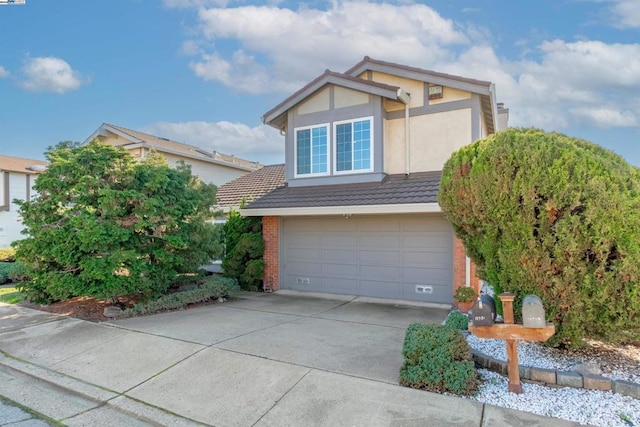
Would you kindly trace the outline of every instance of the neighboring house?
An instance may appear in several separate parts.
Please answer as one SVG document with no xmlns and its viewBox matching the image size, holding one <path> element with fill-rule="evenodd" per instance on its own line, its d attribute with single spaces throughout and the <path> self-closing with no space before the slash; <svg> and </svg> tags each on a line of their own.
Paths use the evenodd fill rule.
<svg viewBox="0 0 640 427">
<path fill-rule="evenodd" d="M 19 213 L 19 207 L 12 201 L 16 199 L 23 200 L 29 200 L 36 194 L 33 188 L 37 175 L 44 170 L 49 163 L 45 161 L 22 158 L 0 155 L 0 248 L 4 248 L 9 247 L 12 242 L 24 238 L 21 232 L 24 228 L 22 223 L 22 219 Z"/>
<path fill-rule="evenodd" d="M 277 188 L 284 186 L 285 164 L 270 165 L 235 179 L 217 188 L 217 208 L 227 214 L 230 209 L 238 210 L 243 202 L 249 203 Z"/>
<path fill-rule="evenodd" d="M 443 165 L 454 150 L 493 133 L 506 124 L 506 110 L 496 104 L 493 83 L 366 58 L 344 73 L 327 71 L 263 115 L 263 122 L 285 133 L 285 185 L 266 194 L 241 210 L 242 215 L 263 216 L 263 234 L 266 244 L 264 281 L 274 288 L 353 295 L 444 304 L 452 303 L 454 288 L 467 285 L 478 286 L 475 269 L 437 203 L 437 194 Z"/>
<path fill-rule="evenodd" d="M 102 124 L 83 144 L 96 140 L 102 143 L 122 147 L 128 151 L 137 159 L 144 159 L 153 149 L 168 159 L 169 165 L 174 166 L 181 160 L 190 165 L 192 173 L 207 183 L 212 183 L 219 186 L 248 173 L 259 169 L 263 166 L 257 162 L 248 161 L 231 155 L 227 155 L 213 151 L 209 151 L 190 145 L 169 140 L 165 138 L 144 133 L 109 124 Z"/>
</svg>

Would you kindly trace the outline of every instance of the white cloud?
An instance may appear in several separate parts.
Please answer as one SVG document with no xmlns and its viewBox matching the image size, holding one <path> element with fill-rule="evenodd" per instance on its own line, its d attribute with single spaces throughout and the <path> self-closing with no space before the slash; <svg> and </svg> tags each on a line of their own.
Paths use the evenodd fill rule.
<svg viewBox="0 0 640 427">
<path fill-rule="evenodd" d="M 470 24 L 461 25 L 443 17 L 435 10 L 422 4 L 381 4 L 358 0 L 336 0 L 325 10 L 302 6 L 295 10 L 268 6 L 214 7 L 199 7 L 197 36 L 184 43 L 183 53 L 194 57 L 189 65 L 198 77 L 249 93 L 281 92 L 285 96 L 300 88 L 327 68 L 342 72 L 365 56 L 495 82 L 499 101 L 505 102 L 511 113 L 510 123 L 515 126 L 533 126 L 551 130 L 562 130 L 571 126 L 620 127 L 639 126 L 640 119 L 640 44 L 609 44 L 595 40 L 566 41 L 550 40 L 535 46 L 525 42 L 526 54 L 520 58 L 507 59 L 499 56 L 494 46 L 495 36 L 486 28 Z M 630 21 L 640 8 L 640 1 L 613 0 L 613 8 L 624 11 Z M 227 45 L 236 46 L 231 50 L 224 50 Z"/>
<path fill-rule="evenodd" d="M 8 70 L 7 70 L 2 66 L 0 66 L 0 78 L 5 78 L 9 76 L 10 74 Z"/>
<path fill-rule="evenodd" d="M 610 9 L 615 21 L 616 26 L 620 28 L 640 28 L 640 2 L 637 0 L 613 0 L 613 4 L 611 5 Z"/>
<path fill-rule="evenodd" d="M 47 92 L 60 94 L 77 89 L 85 82 L 80 73 L 72 69 L 70 65 L 62 59 L 54 57 L 37 57 L 35 58 L 29 58 L 23 68 L 25 79 L 21 82 L 21 86 L 27 90 L 34 92 Z"/>
<path fill-rule="evenodd" d="M 223 121 L 217 122 L 193 121 L 180 123 L 160 122 L 154 123 L 144 127 L 142 131 L 161 136 L 177 141 L 197 146 L 201 148 L 226 154 L 231 154 L 252 161 L 258 161 L 264 164 L 284 163 L 284 138 L 277 130 L 263 125 L 252 127 L 242 124 Z"/>
<path fill-rule="evenodd" d="M 298 88 L 327 68 L 343 71 L 365 55 L 374 55 L 385 60 L 412 63 L 418 58 L 429 58 L 431 64 L 451 56 L 448 46 L 468 43 L 468 38 L 451 20 L 445 19 L 430 7 L 418 4 L 402 5 L 380 4 L 363 1 L 337 1 L 327 10 L 301 7 L 297 10 L 267 6 L 249 6 L 229 8 L 199 9 L 200 29 L 202 37 L 199 57 L 190 64 L 195 73 L 206 80 L 216 81 L 249 93 L 261 93 L 278 91 L 289 92 Z M 212 49 L 210 45 L 222 40 L 232 40 L 240 45 L 233 53 Z M 188 44 L 186 51 L 194 52 L 193 44 Z"/>
</svg>

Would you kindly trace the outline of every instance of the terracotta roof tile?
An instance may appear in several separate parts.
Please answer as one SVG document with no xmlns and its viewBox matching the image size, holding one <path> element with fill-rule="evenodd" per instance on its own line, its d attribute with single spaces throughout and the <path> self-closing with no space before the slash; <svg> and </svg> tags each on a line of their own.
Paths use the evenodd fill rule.
<svg viewBox="0 0 640 427">
<path fill-rule="evenodd" d="M 218 207 L 238 207 L 245 197 L 248 203 L 258 198 L 277 188 L 284 186 L 285 173 L 284 168 L 284 164 L 265 166 L 258 170 L 242 176 L 219 187 L 217 193 Z"/>
<path fill-rule="evenodd" d="M 31 159 L 0 155 L 0 170 L 4 171 L 13 172 L 19 172 L 29 174 L 36 174 L 42 172 L 42 170 L 33 170 L 28 168 L 35 166 L 48 166 L 49 162 L 41 160 L 37 160 Z"/>
<path fill-rule="evenodd" d="M 304 207 L 343 206 L 432 203 L 437 202 L 437 196 L 441 175 L 440 171 L 416 173 L 407 176 L 400 174 L 387 176 L 383 181 L 374 183 L 348 184 L 301 187 L 282 187 L 276 189 L 246 206 L 247 209 L 283 208 Z"/>
</svg>

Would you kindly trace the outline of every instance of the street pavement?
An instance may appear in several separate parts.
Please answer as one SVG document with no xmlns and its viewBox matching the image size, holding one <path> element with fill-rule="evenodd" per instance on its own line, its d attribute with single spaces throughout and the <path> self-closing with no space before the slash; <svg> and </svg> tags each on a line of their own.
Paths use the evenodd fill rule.
<svg viewBox="0 0 640 427">
<path fill-rule="evenodd" d="M 440 308 L 370 303 L 355 297 L 320 298 L 311 296 L 280 292 L 272 294 L 251 293 L 229 302 L 179 311 L 97 324 L 0 303 L 0 395 L 68 426 L 206 425 L 225 426 L 418 426 L 567 426 L 576 424 L 453 397 L 398 386 L 398 373 L 402 361 L 401 350 L 406 328 L 412 322 L 441 323 L 449 310 Z"/>
</svg>

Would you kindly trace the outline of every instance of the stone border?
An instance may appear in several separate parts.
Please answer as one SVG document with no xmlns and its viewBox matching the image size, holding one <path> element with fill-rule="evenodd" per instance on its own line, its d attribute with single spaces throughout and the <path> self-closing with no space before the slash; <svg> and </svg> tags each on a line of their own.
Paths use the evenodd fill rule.
<svg viewBox="0 0 640 427">
<path fill-rule="evenodd" d="M 622 380 L 615 380 L 598 375 L 582 374 L 571 371 L 567 371 L 555 370 L 519 365 L 519 371 L 521 380 L 529 382 L 553 386 L 579 388 L 604 391 L 611 391 L 615 393 L 632 397 L 640 400 L 640 384 Z M 477 367 L 484 368 L 504 375 L 508 375 L 507 362 L 486 355 L 472 349 L 472 357 Z"/>
</svg>

